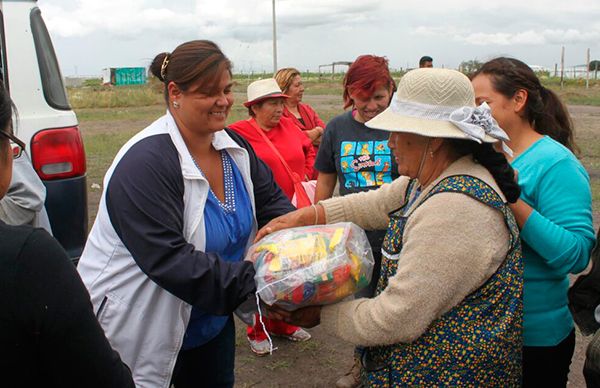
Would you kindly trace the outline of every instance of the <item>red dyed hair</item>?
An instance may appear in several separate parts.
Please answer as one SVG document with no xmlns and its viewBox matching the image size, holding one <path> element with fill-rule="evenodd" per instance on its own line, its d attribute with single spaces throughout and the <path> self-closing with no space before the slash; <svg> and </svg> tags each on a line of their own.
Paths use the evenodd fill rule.
<svg viewBox="0 0 600 388">
<path fill-rule="evenodd" d="M 385 57 L 381 57 L 372 55 L 363 55 L 358 57 L 349 68 L 344 78 L 343 84 L 344 88 L 343 96 L 344 102 L 344 109 L 353 105 L 353 101 L 349 94 L 356 94 L 358 97 L 365 98 L 369 97 L 382 87 L 386 87 L 391 92 L 395 91 L 396 86 L 394 81 L 391 76 L 388 66 L 388 61 Z"/>
</svg>

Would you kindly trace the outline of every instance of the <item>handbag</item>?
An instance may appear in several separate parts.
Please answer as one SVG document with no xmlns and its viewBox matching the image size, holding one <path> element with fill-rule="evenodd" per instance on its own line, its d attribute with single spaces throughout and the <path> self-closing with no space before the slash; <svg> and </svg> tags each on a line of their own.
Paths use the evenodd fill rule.
<svg viewBox="0 0 600 388">
<path fill-rule="evenodd" d="M 316 185 L 317 181 L 315 180 L 308 180 L 306 181 L 301 181 L 303 188 L 307 195 L 309 199 L 311 204 L 315 203 L 314 202 L 315 195 L 316 191 Z M 298 207 L 297 204 L 297 197 L 298 196 L 294 195 L 291 201 L 294 206 Z"/>
<path fill-rule="evenodd" d="M 312 205 L 314 201 L 314 191 L 313 187 L 316 187 L 316 181 L 303 181 L 298 174 L 291 170 L 291 169 L 285 160 L 261 128 L 260 129 L 253 119 L 249 119 L 250 124 L 254 127 L 263 139 L 269 146 L 273 152 L 280 160 L 292 180 L 294 188 L 294 195 L 292 199 L 292 204 L 298 208 L 306 207 Z M 311 190 L 311 195 L 308 194 L 305 185 Z"/>
</svg>

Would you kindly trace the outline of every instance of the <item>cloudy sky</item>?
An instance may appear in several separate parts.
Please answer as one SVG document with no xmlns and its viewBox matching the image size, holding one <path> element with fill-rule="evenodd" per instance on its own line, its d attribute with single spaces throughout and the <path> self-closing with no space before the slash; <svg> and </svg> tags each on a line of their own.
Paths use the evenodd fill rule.
<svg viewBox="0 0 600 388">
<path fill-rule="evenodd" d="M 278 67 L 295 66 L 302 70 L 316 71 L 320 64 L 352 60 L 358 55 L 367 53 L 387 56 L 393 69 L 415 67 L 421 55 L 432 55 L 435 66 L 456 67 L 463 61 L 473 59 L 484 60 L 500 55 L 514 56 L 530 64 L 554 68 L 554 63 L 559 63 L 561 46 L 566 47 L 566 66 L 584 64 L 587 47 L 591 49 L 592 59 L 600 59 L 600 0 L 506 0 L 502 1 L 438 0 L 276 0 L 278 40 Z M 195 39 L 213 39 L 234 62 L 236 72 L 272 70 L 272 0 L 39 0 L 38 4 L 52 36 L 64 75 L 99 75 L 103 67 L 147 66 L 158 52 L 173 50 L 180 43 Z"/>
</svg>

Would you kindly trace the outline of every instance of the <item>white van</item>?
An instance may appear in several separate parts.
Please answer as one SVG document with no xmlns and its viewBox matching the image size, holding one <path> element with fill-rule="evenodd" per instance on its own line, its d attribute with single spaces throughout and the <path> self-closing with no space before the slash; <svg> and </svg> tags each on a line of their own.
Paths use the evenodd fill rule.
<svg viewBox="0 0 600 388">
<path fill-rule="evenodd" d="M 18 120 L 14 127 L 15 135 L 25 142 L 34 167 L 47 189 L 46 207 L 53 233 L 74 261 L 78 259 L 84 247 L 87 235 L 87 222 L 86 158 L 76 116 L 70 107 L 52 42 L 35 0 L 0 0 L 0 72 L 5 85 L 17 108 Z"/>
</svg>

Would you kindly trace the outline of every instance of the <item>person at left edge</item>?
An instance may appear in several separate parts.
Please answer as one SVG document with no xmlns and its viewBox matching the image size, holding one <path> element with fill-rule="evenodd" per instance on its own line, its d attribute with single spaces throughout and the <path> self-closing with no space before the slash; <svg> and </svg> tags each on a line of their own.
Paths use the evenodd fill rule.
<svg viewBox="0 0 600 388">
<path fill-rule="evenodd" d="M 0 386 L 15 388 L 44 387 L 77 388 L 81 387 L 98 388 L 134 388 L 134 383 L 130 371 L 110 345 L 97 321 L 86 289 L 63 248 L 46 230 L 28 225 L 10 225 L 0 219 L 0 361 Z M 4 199 L 14 182 L 11 178 L 14 162 L 24 157 L 25 144 L 13 134 L 12 120 L 14 105 L 0 80 L 0 200 Z M 29 186 L 18 183 L 15 198 L 23 198 L 22 189 Z"/>
<path fill-rule="evenodd" d="M 130 367 L 137 386 L 168 388 L 173 384 L 178 388 L 195 386 L 232 387 L 234 382 L 235 331 L 231 313 L 255 293 L 253 264 L 242 260 L 245 250 L 253 240 L 257 228 L 276 216 L 295 209 L 274 181 L 271 170 L 258 159 L 251 147 L 243 138 L 224 127 L 233 101 L 231 63 L 214 42 L 198 40 L 183 43 L 171 53 L 160 53 L 153 60 L 150 70 L 165 86 L 166 114 L 129 140 L 118 153 L 104 180 L 104 190 L 98 213 L 79 264 L 79 271 L 90 292 L 98 319 L 111 343 Z"/>
<path fill-rule="evenodd" d="M 33 167 L 30 158 L 24 150 L 19 156 L 13 158 L 13 172 L 12 177 L 8 191 L 4 197 L 0 199 L 0 220 L 10 225 L 30 225 L 36 227 L 44 228 L 48 233 L 52 234 L 51 225 L 45 207 L 46 189 Z"/>
</svg>

